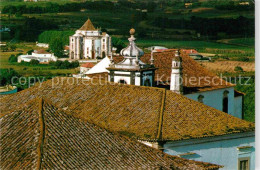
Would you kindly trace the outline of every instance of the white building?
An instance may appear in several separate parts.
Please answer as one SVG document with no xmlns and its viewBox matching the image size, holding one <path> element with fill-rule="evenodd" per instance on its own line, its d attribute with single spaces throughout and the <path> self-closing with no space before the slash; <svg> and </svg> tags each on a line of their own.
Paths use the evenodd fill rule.
<svg viewBox="0 0 260 170">
<path fill-rule="evenodd" d="M 22 62 L 22 61 L 26 62 L 30 62 L 32 59 L 37 60 L 41 63 L 45 62 L 56 61 L 57 61 L 58 58 L 53 55 L 55 54 L 51 53 L 50 53 L 44 50 L 35 50 L 31 55 L 27 54 L 28 55 L 22 55 L 18 56 L 18 63 Z"/>
<path fill-rule="evenodd" d="M 36 46 L 45 48 L 49 48 L 49 44 L 45 43 L 38 43 L 36 40 Z"/>
<path fill-rule="evenodd" d="M 129 45 L 125 48 L 121 50 L 120 54 L 124 57 L 123 61 L 120 62 L 114 65 L 113 58 L 110 65 L 108 69 L 109 71 L 109 77 L 108 79 L 112 82 L 142 86 L 153 86 L 155 69 L 156 69 L 153 64 L 147 64 L 143 63 L 140 59 L 140 57 L 144 55 L 144 53 L 141 49 L 137 47 L 135 43 L 135 39 L 134 35 L 135 31 L 136 30 L 132 29 L 130 31 L 131 37 L 127 40 L 129 40 Z"/>
<path fill-rule="evenodd" d="M 70 59 L 78 60 L 83 59 L 90 59 L 103 58 L 107 56 L 111 56 L 112 54 L 112 49 L 111 38 L 107 33 L 103 32 L 103 33 L 98 29 L 95 28 L 89 18 L 80 29 L 76 31 L 74 35 L 70 37 L 70 53 L 69 55 Z"/>
</svg>

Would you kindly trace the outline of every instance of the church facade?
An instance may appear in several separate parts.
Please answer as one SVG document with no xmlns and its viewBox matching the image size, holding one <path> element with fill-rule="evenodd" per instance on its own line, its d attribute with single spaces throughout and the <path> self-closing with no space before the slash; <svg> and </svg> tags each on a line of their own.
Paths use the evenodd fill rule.
<svg viewBox="0 0 260 170">
<path fill-rule="evenodd" d="M 101 31 L 100 29 L 96 29 L 92 23 L 90 19 L 88 19 L 80 29 L 76 31 L 74 35 L 70 37 L 70 51 L 69 55 L 70 59 L 74 60 L 87 59 L 94 59 L 103 58 L 111 55 L 112 51 L 111 37 L 106 33 Z"/>
</svg>

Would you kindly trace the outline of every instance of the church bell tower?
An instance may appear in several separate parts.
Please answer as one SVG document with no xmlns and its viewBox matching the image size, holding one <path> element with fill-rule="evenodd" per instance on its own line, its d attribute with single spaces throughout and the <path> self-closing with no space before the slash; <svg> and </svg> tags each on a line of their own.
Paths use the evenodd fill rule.
<svg viewBox="0 0 260 170">
<path fill-rule="evenodd" d="M 172 61 L 172 66 L 171 79 L 170 90 L 171 90 L 176 93 L 181 94 L 183 94 L 183 90 L 182 73 L 182 58 L 180 57 L 180 53 L 178 49 L 175 53 L 175 56 Z"/>
</svg>

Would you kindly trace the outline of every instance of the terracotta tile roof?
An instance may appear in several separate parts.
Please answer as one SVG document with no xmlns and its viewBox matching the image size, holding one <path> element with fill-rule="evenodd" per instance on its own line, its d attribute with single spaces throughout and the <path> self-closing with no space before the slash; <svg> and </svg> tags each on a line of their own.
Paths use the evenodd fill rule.
<svg viewBox="0 0 260 170">
<path fill-rule="evenodd" d="M 247 94 L 236 90 L 234 90 L 234 95 L 235 97 L 242 96 L 246 95 Z"/>
<path fill-rule="evenodd" d="M 96 30 L 90 19 L 88 19 L 79 30 L 88 31 L 92 31 Z"/>
<path fill-rule="evenodd" d="M 220 78 L 215 74 L 209 71 L 203 67 L 186 54 L 182 52 L 181 55 L 182 59 L 183 75 L 183 81 L 184 93 L 191 93 L 199 91 L 207 91 L 222 88 L 233 87 L 234 85 L 225 81 Z M 158 83 L 159 82 L 166 84 L 169 84 L 171 79 L 171 74 L 172 60 L 175 55 L 174 56 L 175 51 L 172 51 L 168 52 L 162 52 L 154 53 L 154 63 L 156 68 L 158 68 L 155 72 L 155 79 Z M 145 54 L 141 59 L 142 61 L 146 63 L 150 63 L 150 54 Z"/>
<path fill-rule="evenodd" d="M 56 105 L 61 108 L 66 108 L 73 111 L 75 116 L 85 120 L 113 132 L 118 132 L 138 139 L 150 141 L 171 140 L 176 140 L 223 135 L 248 131 L 254 131 L 254 124 L 237 118 L 215 109 L 170 91 L 160 88 L 137 86 L 117 84 L 113 84 L 109 82 L 102 81 L 98 81 L 94 79 L 88 80 L 83 80 L 72 78 L 65 78 L 50 80 L 14 94 L 1 98 L 0 109 L 0 113 L 6 112 L 34 98 L 43 96 L 49 99 Z"/>
<path fill-rule="evenodd" d="M 183 75 L 183 81 L 184 93 L 186 94 L 201 91 L 208 91 L 223 88 L 233 87 L 234 85 L 230 83 L 227 82 L 208 70 L 203 67 L 198 63 L 186 54 L 187 53 L 182 51 L 181 55 L 182 59 Z M 155 52 L 154 55 L 154 64 L 157 69 L 155 72 L 155 81 L 160 84 L 163 84 L 169 87 L 171 79 L 171 75 L 172 59 L 174 58 L 176 50 L 172 49 L 168 49 L 168 51 L 160 52 Z M 150 63 L 151 54 L 150 53 L 146 53 L 141 59 L 144 63 Z M 117 56 L 113 57 L 115 63 L 117 63 L 123 60 L 123 56 Z"/>
<path fill-rule="evenodd" d="M 35 50 L 34 53 L 39 54 L 52 54 L 48 52 L 43 49 L 38 49 L 40 50 Z"/>
<path fill-rule="evenodd" d="M 80 66 L 80 67 L 91 68 L 95 66 L 93 63 L 85 63 Z"/>
<path fill-rule="evenodd" d="M 83 121 L 72 116 L 73 114 L 63 110 L 51 104 L 51 102 L 38 98 L 30 101 L 20 108 L 10 112 L 4 116 L 0 118 L 1 134 L 0 140 L 1 144 L 1 157 L 0 161 L 1 169 L 217 169 L 223 166 L 213 164 L 194 161 L 168 155 L 160 151 L 118 134 L 114 134 L 87 122 Z"/>
<path fill-rule="evenodd" d="M 108 73 L 107 72 L 103 72 L 103 73 L 87 74 L 88 77 L 93 79 L 104 80 L 108 81 Z"/>
</svg>

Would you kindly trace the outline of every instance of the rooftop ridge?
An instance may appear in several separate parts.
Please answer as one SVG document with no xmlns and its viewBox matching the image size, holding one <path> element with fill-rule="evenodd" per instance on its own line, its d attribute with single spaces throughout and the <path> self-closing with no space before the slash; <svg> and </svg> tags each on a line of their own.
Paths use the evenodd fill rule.
<svg viewBox="0 0 260 170">
<path fill-rule="evenodd" d="M 159 116 L 160 114 L 159 119 L 158 130 L 157 139 L 160 140 L 162 136 L 162 132 L 163 120 L 164 109 L 165 105 L 166 93 L 166 89 L 165 89 L 162 91 L 163 93 L 161 104 L 160 112 Z"/>
<path fill-rule="evenodd" d="M 37 148 L 38 156 L 37 165 L 37 169 L 41 169 L 41 165 L 43 152 L 43 148 L 45 135 L 45 124 L 44 120 L 43 107 L 43 98 L 40 98 L 38 102 L 39 102 L 39 108 L 38 112 L 39 116 L 39 120 L 40 130 L 39 129 L 40 134 L 38 139 L 39 139 Z"/>
</svg>

